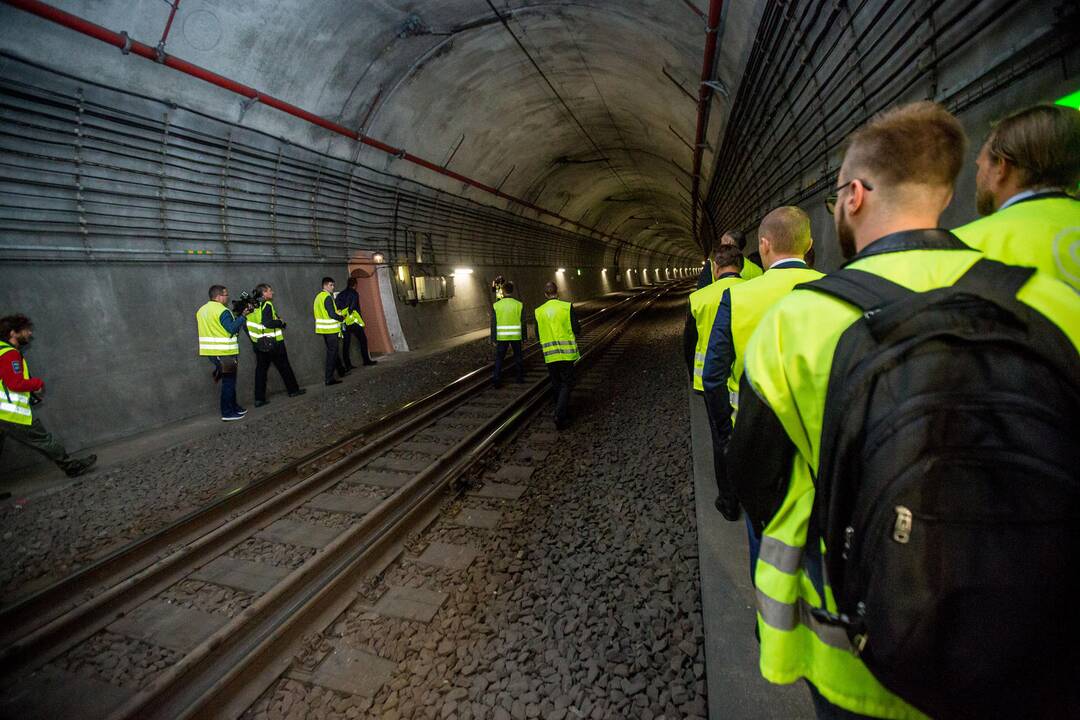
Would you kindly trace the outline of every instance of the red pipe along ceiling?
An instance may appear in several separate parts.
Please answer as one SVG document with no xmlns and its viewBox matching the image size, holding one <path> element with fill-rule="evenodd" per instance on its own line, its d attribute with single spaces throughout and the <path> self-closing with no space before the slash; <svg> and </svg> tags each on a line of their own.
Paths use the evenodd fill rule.
<svg viewBox="0 0 1080 720">
<path fill-rule="evenodd" d="M 268 95 L 202 67 L 165 53 L 161 50 L 132 39 L 125 33 L 118 33 L 37 0 L 2 0 L 9 5 L 119 48 L 126 54 L 131 53 L 159 63 L 209 83 L 279 110 L 335 133 L 349 138 L 477 189 L 612 241 L 623 243 L 628 242 L 575 221 L 451 170 L 348 128 L 272 96 Z"/>
<path fill-rule="evenodd" d="M 692 210 L 691 215 L 693 240 L 701 246 L 698 230 L 698 214 L 701 166 L 708 120 L 708 111 L 713 89 L 705 83 L 713 80 L 713 69 L 715 62 L 719 25 L 722 6 L 722 0 L 710 0 L 706 31 L 706 41 L 699 93 L 697 123 L 693 153 L 692 180 Z"/>
</svg>

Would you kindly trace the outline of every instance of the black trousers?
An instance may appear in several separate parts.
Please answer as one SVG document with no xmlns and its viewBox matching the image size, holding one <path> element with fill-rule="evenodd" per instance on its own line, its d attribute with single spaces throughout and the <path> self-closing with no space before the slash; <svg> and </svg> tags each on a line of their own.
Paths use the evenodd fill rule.
<svg viewBox="0 0 1080 720">
<path fill-rule="evenodd" d="M 516 378 L 518 382 L 524 382 L 524 375 L 522 349 L 522 340 L 511 340 L 509 341 L 497 341 L 495 347 L 493 384 L 498 386 L 500 382 L 503 364 L 508 348 L 512 348 L 513 352 L 513 358 L 516 370 Z"/>
<path fill-rule="evenodd" d="M 555 401 L 555 408 L 554 417 L 557 426 L 563 426 L 568 420 L 568 408 L 570 391 L 574 378 L 574 361 L 556 361 L 547 363 L 547 368 L 552 387 L 552 391 Z"/>
<path fill-rule="evenodd" d="M 285 385 L 287 392 L 291 394 L 299 390 L 299 387 L 287 355 L 287 351 L 284 342 L 276 342 L 274 349 L 268 352 L 256 352 L 255 387 L 255 400 L 260 402 L 265 401 L 268 375 L 268 369 L 272 365 L 277 369 Z"/>
<path fill-rule="evenodd" d="M 322 335 L 325 345 L 325 361 L 324 370 L 325 382 L 333 381 L 335 369 L 342 376 L 348 371 L 340 357 L 338 348 L 339 344 L 339 337 L 336 333 Z"/>
<path fill-rule="evenodd" d="M 345 331 L 342 352 L 344 364 L 347 368 L 352 368 L 350 352 L 351 343 L 351 339 L 354 335 L 358 338 L 362 362 L 368 364 L 372 362 L 368 348 L 368 343 L 364 327 L 354 324 L 345 326 Z"/>
<path fill-rule="evenodd" d="M 0 453 L 2 450 L 5 438 L 9 436 L 15 440 L 42 453 L 62 469 L 66 470 L 75 459 L 69 457 L 63 445 L 52 436 L 39 419 L 33 417 L 31 425 L 23 425 L 0 420 Z"/>
</svg>

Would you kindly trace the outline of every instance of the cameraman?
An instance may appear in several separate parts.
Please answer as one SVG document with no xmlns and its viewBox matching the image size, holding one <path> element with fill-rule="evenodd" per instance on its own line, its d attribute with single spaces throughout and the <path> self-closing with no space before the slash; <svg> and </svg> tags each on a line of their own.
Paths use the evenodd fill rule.
<svg viewBox="0 0 1080 720">
<path fill-rule="evenodd" d="M 229 296 L 227 288 L 219 284 L 209 287 L 209 302 L 200 307 L 196 314 L 199 340 L 199 354 L 208 358 L 214 367 L 213 379 L 221 382 L 221 395 L 220 404 L 222 421 L 235 421 L 243 419 L 247 411 L 238 404 L 236 398 L 236 379 L 239 351 L 237 335 L 244 326 L 248 315 L 253 311 L 250 305 L 244 307 L 239 318 L 227 307 Z"/>
<path fill-rule="evenodd" d="M 275 291 L 266 283 L 257 285 L 252 294 L 258 304 L 247 318 L 246 327 L 254 349 L 257 363 L 255 373 L 255 407 L 267 405 L 266 394 L 267 376 L 269 367 L 272 363 L 281 376 L 289 397 L 299 396 L 307 392 L 299 387 L 287 355 L 284 336 L 285 322 L 277 316 L 272 301 Z"/>
</svg>

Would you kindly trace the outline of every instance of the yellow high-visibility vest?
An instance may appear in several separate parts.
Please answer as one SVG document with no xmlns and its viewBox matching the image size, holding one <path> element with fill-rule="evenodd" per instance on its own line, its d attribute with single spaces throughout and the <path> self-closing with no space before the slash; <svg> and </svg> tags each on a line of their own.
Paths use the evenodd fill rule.
<svg viewBox="0 0 1080 720">
<path fill-rule="evenodd" d="M 716 280 L 711 284 L 692 293 L 689 297 L 690 311 L 693 317 L 697 331 L 697 340 L 694 359 L 692 384 L 695 390 L 704 391 L 702 380 L 705 358 L 712 329 L 724 291 L 736 284 L 745 281 L 739 276 L 732 276 Z"/>
<path fill-rule="evenodd" d="M 545 363 L 576 360 L 580 357 L 570 318 L 571 303 L 552 298 L 536 309 L 534 313 L 537 324 L 537 331 Z"/>
<path fill-rule="evenodd" d="M 953 233 L 965 243 L 990 258 L 1001 262 L 1035 268 L 1070 285 L 1075 290 L 1080 292 L 1080 200 L 1056 196 L 1025 200 L 954 230 Z"/>
<path fill-rule="evenodd" d="M 514 341 L 522 339 L 522 303 L 516 299 L 504 297 L 493 304 L 496 321 L 496 341 Z"/>
<path fill-rule="evenodd" d="M 260 338 L 265 337 L 269 337 L 277 341 L 284 341 L 284 334 L 282 328 L 267 328 L 262 324 L 264 311 L 266 308 L 270 308 L 270 316 L 274 317 L 274 310 L 271 302 L 267 301 L 253 310 L 247 317 L 246 325 L 250 339 L 253 343 L 257 343 Z"/>
<path fill-rule="evenodd" d="M 25 425 L 32 425 L 32 410 L 30 404 L 30 392 L 18 392 L 5 387 L 1 378 L 0 380 L 0 420 L 16 424 Z M 21 362 L 23 379 L 30 379 L 30 373 L 24 356 Z M 0 341 L 0 354 L 15 348 L 7 342 Z"/>
<path fill-rule="evenodd" d="M 762 317 L 775 303 L 790 292 L 795 285 L 817 279 L 823 276 L 821 272 L 802 266 L 772 268 L 762 276 L 729 289 L 731 308 L 731 331 L 735 355 L 732 370 L 728 380 L 728 387 L 733 413 L 737 413 L 739 383 L 741 379 L 746 345 Z"/>
<path fill-rule="evenodd" d="M 322 291 L 315 296 L 313 304 L 313 311 L 315 322 L 315 332 L 318 334 L 340 334 L 342 325 L 341 321 L 331 318 L 325 307 L 325 300 L 332 297 L 328 291 Z"/>
<path fill-rule="evenodd" d="M 226 306 L 211 299 L 197 310 L 196 316 L 199 338 L 199 355 L 204 356 L 230 356 L 239 354 L 239 344 L 236 336 L 228 332 L 222 324 L 220 318 L 221 314 L 227 310 Z"/>
<path fill-rule="evenodd" d="M 862 316 L 861 310 L 834 297 L 807 290 L 795 290 L 780 299 L 759 323 L 745 349 L 745 374 L 754 391 L 774 413 L 797 450 L 782 504 L 765 527 L 755 573 L 761 673 L 770 682 L 787 685 L 806 677 L 828 701 L 849 711 L 880 718 L 921 719 L 926 716 L 884 687 L 858 658 L 844 629 L 821 622 L 811 612 L 818 607 L 835 614 L 838 609 L 826 577 L 820 593 L 806 567 L 808 542 L 819 543 L 821 555 L 834 551 L 816 537 L 808 538 L 820 454 L 824 412 L 833 357 L 842 333 Z M 919 292 L 952 285 L 982 256 L 977 251 L 959 250 L 909 250 L 869 255 L 848 265 Z M 1037 272 L 1017 293 L 1017 298 L 1059 325 L 1075 347 L 1080 348 L 1080 298 L 1053 279 Z"/>
</svg>

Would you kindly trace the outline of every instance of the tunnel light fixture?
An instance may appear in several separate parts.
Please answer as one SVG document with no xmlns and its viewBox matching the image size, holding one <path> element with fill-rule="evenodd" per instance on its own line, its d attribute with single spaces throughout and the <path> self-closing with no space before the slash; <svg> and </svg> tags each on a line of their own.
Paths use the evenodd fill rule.
<svg viewBox="0 0 1080 720">
<path fill-rule="evenodd" d="M 473 274 L 474 270 L 472 268 L 464 267 L 454 268 L 453 273 L 454 277 L 464 277 Z"/>
<path fill-rule="evenodd" d="M 397 272 L 400 282 L 404 283 L 406 280 L 406 270 L 405 266 L 399 266 Z"/>
<path fill-rule="evenodd" d="M 577 268 L 577 275 L 580 276 L 582 275 L 582 270 L 581 268 Z"/>
<path fill-rule="evenodd" d="M 602 268 L 601 272 L 603 273 L 601 274 L 606 274 L 607 272 L 607 268 Z"/>
<path fill-rule="evenodd" d="M 385 255 L 380 252 L 375 252 L 372 256 L 372 260 L 375 264 L 380 265 L 385 263 Z"/>
<path fill-rule="evenodd" d="M 565 274 L 566 271 L 565 268 L 557 268 L 556 273 L 556 274 L 561 275 Z"/>
</svg>

